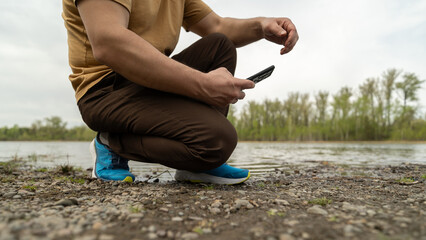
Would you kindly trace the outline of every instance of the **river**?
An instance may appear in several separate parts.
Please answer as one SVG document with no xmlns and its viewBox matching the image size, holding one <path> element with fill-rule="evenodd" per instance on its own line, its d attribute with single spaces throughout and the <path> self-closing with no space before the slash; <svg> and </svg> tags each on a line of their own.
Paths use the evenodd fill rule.
<svg viewBox="0 0 426 240">
<path fill-rule="evenodd" d="M 291 165 L 316 164 L 322 162 L 327 162 L 333 164 L 370 166 L 379 165 L 396 165 L 404 163 L 426 164 L 426 143 L 385 143 L 381 142 L 339 143 L 332 142 L 316 143 L 268 142 L 240 142 L 230 158 L 229 163 L 234 166 L 248 168 L 255 175 L 278 169 L 284 169 Z M 7 161 L 16 158 L 21 158 L 28 161 L 37 168 L 44 167 L 53 167 L 67 164 L 85 169 L 93 166 L 89 150 L 89 142 L 0 142 L 0 161 Z M 148 174 L 163 173 L 159 178 L 171 180 L 174 170 L 157 164 L 152 164 L 130 161 L 130 167 L 133 173 L 142 178 Z"/>
</svg>

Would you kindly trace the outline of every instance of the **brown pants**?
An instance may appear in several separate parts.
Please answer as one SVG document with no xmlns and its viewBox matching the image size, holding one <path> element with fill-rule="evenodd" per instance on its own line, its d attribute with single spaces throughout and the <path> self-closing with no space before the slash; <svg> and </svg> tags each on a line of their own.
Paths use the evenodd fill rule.
<svg viewBox="0 0 426 240">
<path fill-rule="evenodd" d="M 237 137 L 235 129 L 226 118 L 227 108 L 215 108 L 201 102 L 182 96 L 155 90 L 138 85 L 128 80 L 116 73 L 112 73 L 92 88 L 79 100 L 78 105 L 84 121 L 92 130 L 109 133 L 109 146 L 116 153 L 123 157 L 133 160 L 161 164 L 173 168 L 194 171 L 199 171 L 212 169 L 221 165 L 228 160 L 237 143 Z M 222 67 L 226 68 L 234 75 L 236 64 L 236 49 L 231 41 L 221 34 L 212 34 L 203 38 L 172 58 L 190 67 L 206 72 Z"/>
</svg>

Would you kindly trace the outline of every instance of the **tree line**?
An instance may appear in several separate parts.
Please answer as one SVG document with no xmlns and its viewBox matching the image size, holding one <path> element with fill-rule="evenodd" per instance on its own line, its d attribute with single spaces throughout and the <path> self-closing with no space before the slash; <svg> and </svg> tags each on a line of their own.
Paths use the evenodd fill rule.
<svg viewBox="0 0 426 240">
<path fill-rule="evenodd" d="M 332 94 L 327 91 L 318 91 L 312 96 L 308 93 L 291 92 L 285 100 L 271 100 L 267 99 L 262 102 L 251 101 L 244 105 L 239 114 L 232 107 L 228 117 L 237 129 L 240 140 L 277 141 L 326 141 L 331 140 L 335 141 L 398 140 L 426 140 L 426 114 L 422 115 L 418 103 L 418 92 L 425 80 L 420 80 L 416 74 L 396 69 L 388 69 L 379 77 L 369 78 L 356 88 L 343 87 L 336 93 Z"/>
<path fill-rule="evenodd" d="M 66 127 L 67 123 L 63 122 L 61 118 L 57 116 L 46 118 L 42 121 L 43 120 L 37 120 L 29 127 L 19 127 L 17 124 L 12 127 L 4 127 L 0 128 L 0 141 L 50 141 L 54 140 L 73 141 L 89 141 L 93 139 L 96 133 L 84 125 L 70 128 Z"/>
<path fill-rule="evenodd" d="M 421 110 L 418 104 L 418 92 L 425 80 L 420 80 L 416 74 L 396 69 L 388 69 L 379 77 L 366 79 L 358 88 L 343 87 L 336 93 L 332 94 L 327 91 L 319 91 L 312 95 L 306 93 L 292 92 L 283 100 L 273 100 L 267 99 L 261 102 L 249 101 L 238 114 L 235 108 L 231 106 L 228 118 L 235 126 L 240 140 L 273 141 L 325 141 L 408 140 L 426 141 L 426 114 L 420 114 Z M 90 141 L 97 134 L 84 125 L 71 128 L 66 127 L 67 123 L 62 121 L 60 117 L 55 116 L 42 120 L 37 120 L 29 127 L 21 127 L 17 126 L 0 128 L 0 141 L 11 140 L 35 140 L 40 141 L 53 140 Z"/>
</svg>

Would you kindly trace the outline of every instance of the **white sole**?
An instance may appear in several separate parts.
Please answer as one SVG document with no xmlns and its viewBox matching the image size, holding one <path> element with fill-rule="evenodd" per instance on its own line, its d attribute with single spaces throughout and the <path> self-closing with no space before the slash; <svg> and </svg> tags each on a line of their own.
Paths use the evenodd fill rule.
<svg viewBox="0 0 426 240">
<path fill-rule="evenodd" d="M 208 183 L 217 184 L 230 185 L 239 184 L 244 182 L 250 178 L 250 171 L 247 176 L 248 177 L 242 178 L 233 179 L 231 178 L 226 178 L 218 177 L 211 175 L 203 173 L 196 173 L 184 170 L 177 170 L 175 176 L 175 180 L 180 181 L 184 181 L 196 183 Z"/>
<path fill-rule="evenodd" d="M 92 157 L 93 167 L 92 174 L 92 178 L 97 178 L 96 173 L 95 175 L 96 161 L 96 153 L 95 142 L 95 138 L 91 143 L 89 149 Z"/>
</svg>

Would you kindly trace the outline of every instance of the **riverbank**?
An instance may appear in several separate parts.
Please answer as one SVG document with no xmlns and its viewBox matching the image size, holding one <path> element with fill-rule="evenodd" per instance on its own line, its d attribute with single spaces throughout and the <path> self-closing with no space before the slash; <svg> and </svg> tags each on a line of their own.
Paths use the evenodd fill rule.
<svg viewBox="0 0 426 240">
<path fill-rule="evenodd" d="M 87 240 L 132 239 L 265 239 L 269 240 L 310 239 L 426 239 L 426 165 L 407 165 L 372 167 L 356 167 L 348 165 L 336 165 L 326 162 L 310 166 L 286 166 L 287 171 L 278 170 L 262 177 L 256 175 L 245 184 L 234 186 L 224 186 L 157 181 L 132 183 L 104 182 L 88 178 L 90 172 L 65 165 L 50 169 L 33 169 L 18 160 L 0 164 L 1 181 L 0 186 L 0 239 L 83 239 Z"/>
</svg>

